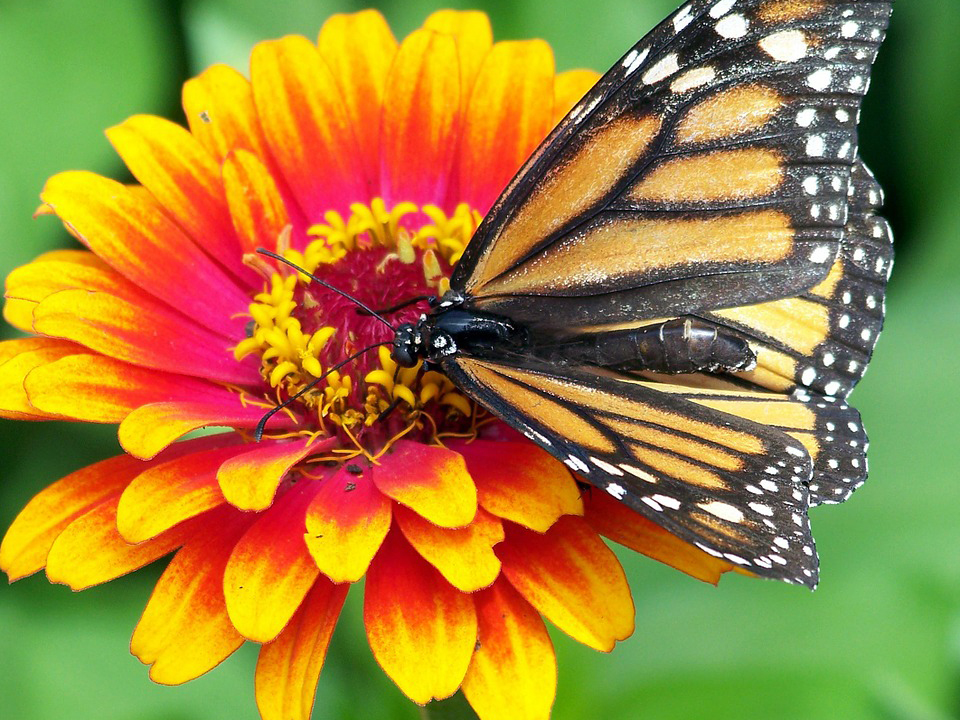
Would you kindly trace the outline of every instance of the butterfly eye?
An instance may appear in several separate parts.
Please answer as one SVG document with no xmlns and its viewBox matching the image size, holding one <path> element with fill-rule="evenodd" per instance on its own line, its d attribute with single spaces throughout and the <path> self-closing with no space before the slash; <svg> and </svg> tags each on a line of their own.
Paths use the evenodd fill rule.
<svg viewBox="0 0 960 720">
<path fill-rule="evenodd" d="M 417 341 L 417 331 L 414 325 L 409 323 L 405 323 L 398 328 L 395 335 L 391 352 L 391 357 L 399 366 L 407 368 L 415 366 L 419 360 L 419 344 Z"/>
</svg>

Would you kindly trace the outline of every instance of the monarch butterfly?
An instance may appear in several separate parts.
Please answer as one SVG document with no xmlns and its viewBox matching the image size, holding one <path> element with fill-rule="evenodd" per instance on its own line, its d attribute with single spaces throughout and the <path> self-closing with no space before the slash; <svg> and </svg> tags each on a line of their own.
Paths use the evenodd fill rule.
<svg viewBox="0 0 960 720">
<path fill-rule="evenodd" d="M 567 465 L 577 475 L 705 552 L 758 575 L 816 587 L 819 563 L 807 515 L 810 506 L 842 502 L 865 481 L 867 440 L 857 411 L 843 401 L 863 374 L 882 326 L 884 289 L 893 262 L 890 227 L 876 214 L 882 191 L 857 154 L 860 102 L 891 11 L 891 2 L 863 0 L 691 0 L 632 47 L 556 127 L 519 171 L 481 223 L 455 268 L 446 295 L 432 299 L 430 312 L 396 329 L 391 356 L 400 366 L 412 367 L 422 360 L 441 370 L 469 396 Z"/>
</svg>

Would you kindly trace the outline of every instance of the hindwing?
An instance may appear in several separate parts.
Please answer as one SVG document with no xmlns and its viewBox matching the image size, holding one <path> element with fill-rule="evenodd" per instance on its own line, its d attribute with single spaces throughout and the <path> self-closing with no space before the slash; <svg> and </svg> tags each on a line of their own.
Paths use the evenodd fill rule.
<svg viewBox="0 0 960 720">
<path fill-rule="evenodd" d="M 803 436 L 815 430 L 815 418 L 785 396 L 769 395 L 770 402 L 782 406 L 779 413 L 756 397 L 743 400 L 757 417 L 729 412 L 735 399 L 722 393 L 700 398 L 678 386 L 663 387 L 600 373 L 595 368 L 554 366 L 528 359 L 511 362 L 456 356 L 443 362 L 443 369 L 457 385 L 498 416 L 566 464 L 581 477 L 687 542 L 756 574 L 811 586 L 816 586 L 818 561 L 807 517 L 808 485 L 814 467 Z M 728 402 L 721 410 L 710 404 Z"/>
<path fill-rule="evenodd" d="M 519 172 L 482 223 L 452 275 L 451 287 L 466 294 L 466 306 L 508 317 L 539 333 L 634 325 L 638 320 L 709 311 L 795 296 L 823 282 L 838 256 L 847 216 L 851 171 L 856 153 L 856 123 L 874 57 L 885 30 L 891 3 L 856 0 L 695 0 L 682 7 L 629 51 L 566 117 Z"/>
</svg>

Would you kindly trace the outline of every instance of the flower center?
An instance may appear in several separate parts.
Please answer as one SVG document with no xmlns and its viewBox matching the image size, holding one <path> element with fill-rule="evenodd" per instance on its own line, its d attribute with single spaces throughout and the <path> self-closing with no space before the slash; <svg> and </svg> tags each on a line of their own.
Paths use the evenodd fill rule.
<svg viewBox="0 0 960 720">
<path fill-rule="evenodd" d="M 339 436 L 343 443 L 335 459 L 343 460 L 362 454 L 372 459 L 387 450 L 394 440 L 405 435 L 426 442 L 441 443 L 444 436 L 472 436 L 478 427 L 478 409 L 441 373 L 423 370 L 422 363 L 412 368 L 399 368 L 389 355 L 394 331 L 338 293 L 285 266 L 275 269 L 258 256 L 247 259 L 267 277 L 266 289 L 254 297 L 249 309 L 251 320 L 247 337 L 233 349 L 237 360 L 258 353 L 263 386 L 256 392 L 268 408 L 287 400 L 321 377 L 319 382 L 283 410 L 297 421 L 300 433 Z M 388 211 L 380 197 L 368 204 L 354 203 L 346 221 L 336 210 L 324 213 L 325 222 L 308 229 L 311 240 L 302 251 L 289 248 L 289 233 L 280 238 L 278 252 L 293 263 L 380 313 L 394 326 L 415 320 L 426 310 L 425 297 L 443 294 L 449 287 L 449 274 L 479 223 L 480 214 L 461 203 L 450 216 L 436 206 L 402 202 Z M 330 369 L 366 347 L 380 344 L 337 370 Z"/>
</svg>

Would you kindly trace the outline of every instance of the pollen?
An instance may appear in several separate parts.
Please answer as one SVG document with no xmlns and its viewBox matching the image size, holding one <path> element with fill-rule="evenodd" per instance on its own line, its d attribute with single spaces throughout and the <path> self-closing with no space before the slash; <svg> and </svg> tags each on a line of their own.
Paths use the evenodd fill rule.
<svg viewBox="0 0 960 720">
<path fill-rule="evenodd" d="M 262 381 L 258 401 L 269 408 L 290 400 L 284 411 L 298 421 L 304 434 L 339 437 L 355 450 L 338 456 L 341 461 L 360 453 L 373 460 L 402 435 L 441 445 L 444 436 L 471 437 L 484 414 L 441 373 L 420 364 L 411 368 L 399 368 L 389 354 L 394 328 L 429 311 L 425 300 L 449 289 L 449 275 L 479 224 L 481 214 L 463 203 L 449 213 L 436 206 L 402 202 L 389 209 L 380 197 L 367 204 L 353 203 L 347 217 L 332 209 L 323 214 L 324 222 L 309 226 L 302 249 L 294 249 L 290 227 L 278 239 L 278 253 L 305 272 L 262 262 L 263 257 L 250 258 L 249 265 L 264 274 L 264 287 L 250 302 L 247 335 L 232 351 L 237 361 L 258 356 Z M 382 317 L 375 318 L 341 293 L 354 297 Z M 312 282 L 312 274 L 332 287 Z"/>
</svg>

